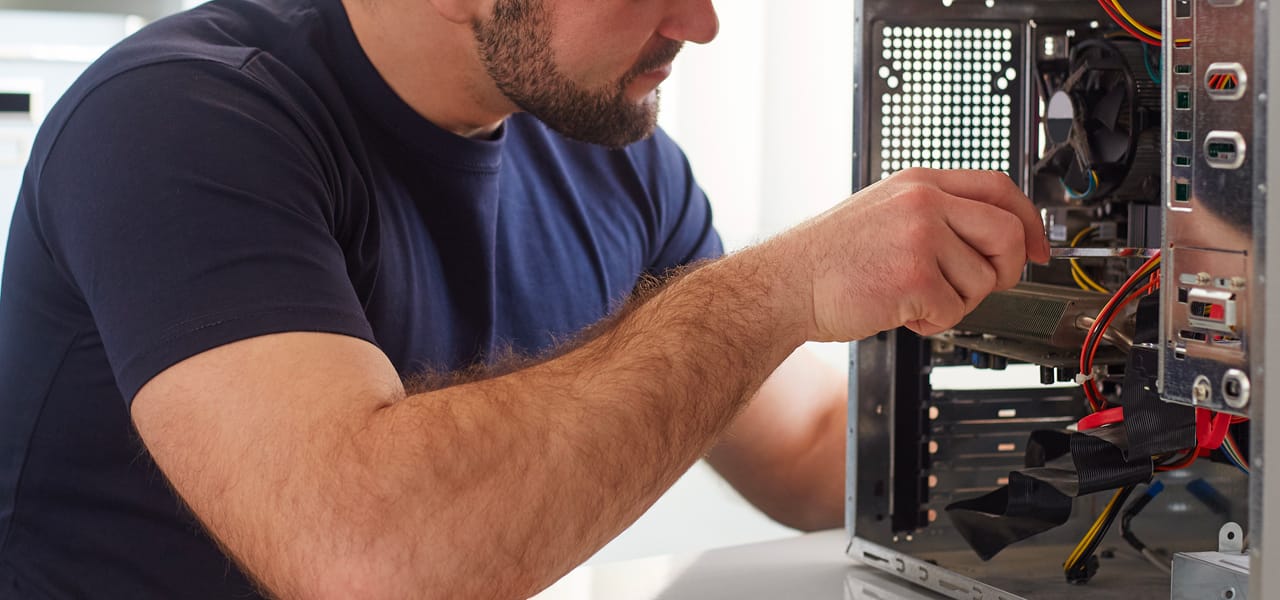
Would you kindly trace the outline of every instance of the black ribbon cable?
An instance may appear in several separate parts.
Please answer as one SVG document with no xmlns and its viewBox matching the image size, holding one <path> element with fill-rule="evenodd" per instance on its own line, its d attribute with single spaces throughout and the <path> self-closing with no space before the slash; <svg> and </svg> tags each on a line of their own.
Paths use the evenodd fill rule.
<svg viewBox="0 0 1280 600">
<path fill-rule="evenodd" d="M 989 560 L 1009 545 L 1064 524 L 1070 516 L 1073 499 L 1079 496 L 1149 481 L 1153 472 L 1153 463 L 1149 456 L 1126 460 L 1123 424 L 1083 433 L 1060 430 L 1034 431 L 1028 443 L 1024 469 L 1010 473 L 1009 484 L 981 497 L 954 502 L 945 509 L 954 527 L 983 560 Z"/>
<path fill-rule="evenodd" d="M 1161 401 L 1155 389 L 1159 364 L 1159 352 L 1153 344 L 1159 339 L 1159 296 L 1148 296 L 1139 301 L 1136 317 L 1136 326 L 1133 338 L 1135 345 L 1128 356 L 1120 402 L 1124 409 L 1124 421 L 1127 438 L 1127 456 L 1157 456 L 1183 450 L 1196 445 L 1195 409 L 1189 406 Z"/>
<path fill-rule="evenodd" d="M 1155 456 L 1177 452 L 1196 445 L 1195 409 L 1189 406 L 1162 401 L 1154 390 L 1159 360 L 1156 348 L 1134 348 L 1129 357 L 1121 400 L 1124 410 L 1124 427 L 1127 438 L 1127 453 L 1131 456 Z"/>
</svg>

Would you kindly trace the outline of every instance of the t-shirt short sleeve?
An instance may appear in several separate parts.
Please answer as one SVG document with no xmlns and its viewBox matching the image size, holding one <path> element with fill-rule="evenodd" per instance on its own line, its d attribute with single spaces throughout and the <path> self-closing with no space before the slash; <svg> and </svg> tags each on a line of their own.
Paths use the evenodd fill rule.
<svg viewBox="0 0 1280 600">
<path fill-rule="evenodd" d="M 59 269 L 87 303 L 124 399 L 129 403 L 145 382 L 175 363 L 212 348 L 245 338 L 286 331 L 333 332 L 373 341 L 372 332 L 350 280 L 336 231 L 357 215 L 339 208 L 331 164 L 313 126 L 243 67 L 204 60 L 181 60 L 135 68 L 110 78 L 83 96 L 63 125 L 35 174 L 36 215 L 41 236 Z"/>
<path fill-rule="evenodd" d="M 689 163 L 683 152 L 663 130 L 658 129 L 646 149 L 653 154 L 644 157 L 643 162 L 651 162 L 649 187 L 656 190 L 659 199 L 657 216 L 659 237 L 653 245 L 654 250 L 647 271 L 660 276 L 665 272 L 700 261 L 721 257 L 724 252 L 722 242 L 713 224 L 712 211 L 708 198 L 696 181 Z"/>
</svg>

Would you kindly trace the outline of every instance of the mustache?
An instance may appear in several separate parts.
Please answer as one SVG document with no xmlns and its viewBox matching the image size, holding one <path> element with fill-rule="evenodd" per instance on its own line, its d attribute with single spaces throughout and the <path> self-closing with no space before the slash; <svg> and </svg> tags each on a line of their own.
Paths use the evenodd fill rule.
<svg viewBox="0 0 1280 600">
<path fill-rule="evenodd" d="M 684 42 L 672 40 L 665 40 L 660 47 L 640 59 L 627 73 L 623 80 L 628 83 L 641 75 L 668 64 L 672 62 L 682 49 Z"/>
</svg>

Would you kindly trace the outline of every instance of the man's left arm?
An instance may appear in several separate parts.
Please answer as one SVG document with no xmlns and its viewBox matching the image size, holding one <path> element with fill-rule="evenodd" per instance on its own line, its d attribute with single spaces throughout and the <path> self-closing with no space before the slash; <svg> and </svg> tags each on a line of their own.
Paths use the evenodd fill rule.
<svg viewBox="0 0 1280 600">
<path fill-rule="evenodd" d="M 710 453 L 707 460 L 726 480 L 755 506 L 782 524 L 804 530 L 815 530 L 839 527 L 843 521 L 847 395 L 847 374 L 822 363 L 813 353 L 801 347 L 777 368 Z"/>
</svg>

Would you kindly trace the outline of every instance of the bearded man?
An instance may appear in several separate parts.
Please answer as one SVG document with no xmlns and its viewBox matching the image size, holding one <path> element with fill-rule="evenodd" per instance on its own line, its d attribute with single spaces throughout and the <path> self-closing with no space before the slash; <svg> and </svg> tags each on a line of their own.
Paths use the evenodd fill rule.
<svg viewBox="0 0 1280 600">
<path fill-rule="evenodd" d="M 683 42 L 709 43 L 718 27 L 710 0 L 217 0 L 146 27 L 95 62 L 50 113 L 32 150 L 12 226 L 0 302 L 0 596 L 7 598 L 319 598 L 522 597 L 550 584 L 630 524 L 695 461 L 703 456 L 750 500 L 782 523 L 807 529 L 835 526 L 841 519 L 845 390 L 798 348 L 807 340 L 852 340 L 904 325 L 926 335 L 949 327 L 991 291 L 1015 284 L 1026 260 L 1048 259 L 1038 216 L 1008 178 L 998 173 L 907 171 L 862 191 L 822 216 L 764 243 L 724 258 L 706 200 L 676 144 L 656 127 L 659 86 Z"/>
</svg>

